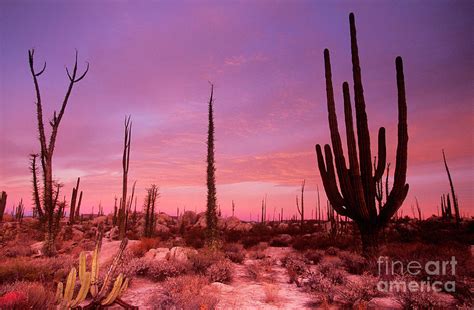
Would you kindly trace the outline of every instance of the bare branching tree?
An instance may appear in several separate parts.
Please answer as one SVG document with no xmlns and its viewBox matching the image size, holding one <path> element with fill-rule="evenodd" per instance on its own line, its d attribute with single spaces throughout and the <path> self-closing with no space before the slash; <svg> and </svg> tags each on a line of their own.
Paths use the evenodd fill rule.
<svg viewBox="0 0 474 310">
<path fill-rule="evenodd" d="M 53 117 L 49 122 L 51 129 L 51 134 L 47 140 L 43 116 L 43 108 L 38 79 L 45 71 L 46 67 L 46 61 L 40 71 L 35 71 L 34 60 L 34 48 L 29 51 L 29 65 L 34 84 L 36 97 L 36 108 L 38 131 L 38 136 L 40 144 L 40 157 L 43 176 L 43 192 L 42 210 L 44 214 L 46 226 L 45 248 L 44 249 L 46 255 L 53 255 L 55 251 L 55 237 L 56 233 L 54 216 L 57 205 L 57 197 L 53 197 L 54 193 L 53 172 L 53 166 L 52 161 L 59 127 L 71 94 L 74 85 L 83 79 L 86 75 L 89 69 L 89 65 L 87 62 L 87 68 L 82 74 L 78 74 L 77 61 L 78 54 L 76 50 L 74 66 L 71 73 L 66 67 L 67 75 L 69 79 L 69 83 L 59 113 L 54 110 Z"/>
</svg>

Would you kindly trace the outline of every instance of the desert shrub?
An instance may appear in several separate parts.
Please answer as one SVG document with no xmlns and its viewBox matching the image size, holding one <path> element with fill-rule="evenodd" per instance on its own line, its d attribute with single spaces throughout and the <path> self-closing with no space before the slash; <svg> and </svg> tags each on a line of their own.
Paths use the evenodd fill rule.
<svg viewBox="0 0 474 310">
<path fill-rule="evenodd" d="M 6 247 L 4 254 L 7 257 L 30 256 L 34 254 L 30 246 L 26 245 L 18 244 L 17 244 Z"/>
<path fill-rule="evenodd" d="M 324 262 L 318 265 L 318 269 L 323 275 L 327 276 L 332 272 L 335 270 L 339 270 L 339 269 L 341 266 L 341 262 L 337 260 L 338 261 L 334 261 Z"/>
<path fill-rule="evenodd" d="M 403 264 L 397 264 L 395 273 L 401 275 L 401 270 L 397 269 L 400 265 L 405 266 L 412 261 L 418 261 L 423 267 L 430 261 L 444 262 L 445 261 L 450 261 L 454 256 L 457 262 L 455 269 L 455 274 L 453 274 L 450 263 L 447 266 L 445 274 L 435 275 L 427 275 L 423 269 L 416 277 L 417 280 L 427 280 L 429 276 L 431 281 L 455 281 L 464 277 L 474 277 L 474 264 L 472 264 L 472 257 L 469 249 L 467 246 L 452 242 L 452 244 L 447 244 L 429 245 L 420 243 L 402 244 L 393 243 L 386 247 L 381 252 L 381 256 L 385 256 L 389 257 L 389 266 L 391 266 L 390 261 L 399 261 Z"/>
<path fill-rule="evenodd" d="M 300 276 L 307 272 L 308 268 L 307 267 L 307 262 L 302 255 L 293 253 L 290 253 L 282 259 L 282 266 L 286 268 L 289 276 L 289 282 L 292 283 L 296 283 L 299 287 L 301 283 L 298 281 L 299 276 Z"/>
<path fill-rule="evenodd" d="M 324 255 L 324 253 L 322 250 L 318 250 L 310 249 L 312 250 L 307 250 L 304 252 L 304 256 L 306 260 L 307 260 L 313 264 L 318 264 L 322 259 Z"/>
<path fill-rule="evenodd" d="M 23 258 L 4 259 L 0 265 L 0 283 L 9 283 L 17 281 L 32 281 L 47 282 L 55 280 L 61 280 L 69 273 L 70 269 L 73 265 L 73 261 L 69 258 L 63 257 L 58 257 L 54 258 L 43 258 L 39 259 Z"/>
<path fill-rule="evenodd" d="M 292 246 L 293 248 L 299 251 L 302 251 L 310 249 L 326 249 L 330 247 L 336 247 L 339 249 L 355 249 L 359 244 L 352 234 L 348 234 L 340 235 L 334 238 L 325 233 L 315 233 L 317 234 L 307 235 L 295 237 Z"/>
<path fill-rule="evenodd" d="M 259 223 L 254 225 L 250 231 L 246 233 L 246 235 L 242 237 L 241 241 L 245 248 L 249 248 L 259 244 L 259 243 L 264 242 L 269 242 L 272 236 L 272 230 L 266 224 L 262 223 Z"/>
<path fill-rule="evenodd" d="M 226 244 L 223 249 L 224 251 L 225 257 L 231 260 L 232 262 L 240 264 L 244 261 L 245 257 L 245 250 L 244 250 L 242 245 L 236 243 L 232 243 L 230 244 Z"/>
<path fill-rule="evenodd" d="M 354 304 L 358 301 L 362 301 L 364 302 L 369 301 L 373 298 L 384 295 L 378 290 L 377 286 L 378 278 L 365 274 L 361 277 L 360 282 L 348 282 L 340 291 L 344 301 L 349 304 Z"/>
<path fill-rule="evenodd" d="M 354 274 L 361 274 L 366 270 L 367 266 L 367 260 L 363 257 L 355 253 L 346 251 L 341 251 L 338 255 L 339 257 L 342 261 L 343 266 L 347 269 L 348 272 Z"/>
<path fill-rule="evenodd" d="M 140 257 L 144 255 L 151 249 L 159 247 L 160 243 L 160 240 L 156 238 L 142 238 L 139 243 L 136 243 L 131 246 L 130 245 L 130 250 L 133 254 L 134 256 L 139 257 Z"/>
<path fill-rule="evenodd" d="M 162 261 L 152 261 L 148 269 L 146 276 L 156 281 L 163 281 L 169 278 L 176 277 L 180 275 L 183 275 L 187 273 L 192 269 L 189 263 L 175 260 L 168 261 L 164 260 Z"/>
<path fill-rule="evenodd" d="M 52 290 L 46 288 L 38 282 L 16 282 L 14 283 L 0 286 L 0 309 L 55 309 L 54 305 L 55 297 Z"/>
<path fill-rule="evenodd" d="M 325 302 L 332 303 L 336 294 L 338 291 L 333 282 L 326 278 L 322 273 L 318 272 L 310 272 L 306 274 L 306 281 L 303 283 L 306 289 L 320 297 Z"/>
<path fill-rule="evenodd" d="M 264 293 L 265 295 L 265 300 L 264 298 L 265 303 L 276 304 L 279 302 L 279 288 L 277 285 L 265 283 L 263 286 Z"/>
<path fill-rule="evenodd" d="M 428 291 L 422 292 L 420 291 L 412 292 L 408 289 L 397 293 L 397 300 L 402 304 L 405 309 L 449 309 L 450 306 L 441 295 L 431 291 L 427 292 Z"/>
<path fill-rule="evenodd" d="M 220 260 L 212 265 L 207 269 L 206 274 L 210 282 L 214 282 L 229 283 L 232 279 L 233 275 L 233 271 L 232 264 L 227 260 Z"/>
<path fill-rule="evenodd" d="M 339 250 L 338 248 L 334 247 L 330 246 L 332 247 L 328 247 L 325 252 L 326 255 L 335 256 L 338 254 Z"/>
<path fill-rule="evenodd" d="M 268 243 L 264 242 L 261 242 L 249 249 L 250 258 L 253 259 L 264 259 L 266 256 L 265 251 L 268 247 Z"/>
<path fill-rule="evenodd" d="M 202 248 L 205 244 L 206 237 L 205 235 L 206 231 L 200 228 L 191 228 L 184 233 L 184 238 L 186 245 L 191 247 L 198 248 Z"/>
<path fill-rule="evenodd" d="M 260 265 L 256 263 L 253 263 L 246 266 L 246 273 L 249 278 L 253 280 L 258 281 L 261 279 L 262 275 L 262 271 Z"/>
<path fill-rule="evenodd" d="M 224 259 L 224 254 L 221 252 L 206 248 L 200 250 L 196 253 L 189 256 L 189 258 L 193 271 L 198 274 L 205 274 L 206 270 L 212 265 L 221 260 Z"/>
<path fill-rule="evenodd" d="M 151 265 L 151 260 L 143 257 L 139 257 L 141 258 L 135 258 L 126 264 L 122 265 L 124 266 L 123 271 L 126 271 L 125 275 L 132 276 L 145 276 L 148 272 L 149 269 Z"/>
<path fill-rule="evenodd" d="M 164 294 L 159 296 L 153 297 L 153 303 L 159 305 L 159 309 L 182 309 L 189 310 L 210 309 L 215 309 L 218 302 L 218 299 L 215 294 L 211 294 L 208 292 L 203 292 L 202 288 L 208 284 L 208 281 L 205 277 L 196 275 L 185 275 L 166 280 L 163 284 Z"/>
<path fill-rule="evenodd" d="M 225 238 L 226 242 L 231 243 L 236 243 L 242 240 L 243 240 L 246 235 L 246 233 L 241 231 L 233 230 L 227 230 L 223 233 L 225 233 Z"/>
</svg>

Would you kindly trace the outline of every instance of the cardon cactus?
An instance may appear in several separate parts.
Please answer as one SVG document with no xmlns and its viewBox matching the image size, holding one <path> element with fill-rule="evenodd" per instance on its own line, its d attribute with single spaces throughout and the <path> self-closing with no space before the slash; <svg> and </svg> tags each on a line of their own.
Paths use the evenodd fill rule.
<svg viewBox="0 0 474 310">
<path fill-rule="evenodd" d="M 348 83 L 344 81 L 343 86 L 344 110 L 349 168 L 344 156 L 341 138 L 339 133 L 333 89 L 329 50 L 325 50 L 324 55 L 328 116 L 332 147 L 328 144 L 324 146 L 324 155 L 320 144 L 316 146 L 317 159 L 320 173 L 327 196 L 335 211 L 341 215 L 351 218 L 357 225 L 360 230 L 364 253 L 368 256 L 372 256 L 377 253 L 379 231 L 384 227 L 401 206 L 407 195 L 409 187 L 406 183 L 408 137 L 407 122 L 407 106 L 405 92 L 403 65 L 401 57 L 396 57 L 396 78 L 398 93 L 398 142 L 396 154 L 396 163 L 393 186 L 384 204 L 377 211 L 376 202 L 376 184 L 382 179 L 386 165 L 386 153 L 385 128 L 380 128 L 378 136 L 378 155 L 374 170 L 372 160 L 368 120 L 366 112 L 358 50 L 354 14 L 349 15 L 350 23 L 350 29 L 355 105 L 355 117 L 357 132 L 357 141 L 353 123 L 351 102 Z"/>
<path fill-rule="evenodd" d="M 99 259 L 102 236 L 102 231 L 101 231 L 94 251 L 92 255 L 91 270 L 89 273 L 86 269 L 86 255 L 82 251 L 79 258 L 79 278 L 81 285 L 80 289 L 75 298 L 73 298 L 76 279 L 76 270 L 73 266 L 69 274 L 64 288 L 62 281 L 58 284 L 56 298 L 59 309 L 99 309 L 117 303 L 129 309 L 137 309 L 137 307 L 131 306 L 119 299 L 128 287 L 129 279 L 125 278 L 123 274 L 119 274 L 115 280 L 111 289 L 110 289 L 112 278 L 118 265 L 120 262 L 128 242 L 126 238 L 122 240 L 119 251 L 116 255 L 104 279 L 102 286 L 99 288 Z M 92 298 L 89 304 L 83 307 L 78 306 L 85 300 L 89 292 Z"/>
<path fill-rule="evenodd" d="M 81 285 L 80 289 L 75 298 L 73 298 L 76 279 L 77 274 L 76 272 L 76 268 L 73 267 L 68 275 L 65 288 L 64 287 L 62 282 L 58 283 L 56 295 L 56 300 L 58 304 L 58 309 L 67 309 L 74 308 L 84 301 L 87 296 L 90 287 L 91 281 L 91 273 L 86 271 L 85 253 L 81 251 L 79 262 L 79 278 Z"/>
</svg>

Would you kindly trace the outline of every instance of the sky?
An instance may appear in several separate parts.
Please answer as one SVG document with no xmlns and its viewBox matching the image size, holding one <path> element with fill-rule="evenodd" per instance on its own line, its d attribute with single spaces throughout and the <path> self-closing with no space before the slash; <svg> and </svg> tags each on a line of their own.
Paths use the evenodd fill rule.
<svg viewBox="0 0 474 310">
<path fill-rule="evenodd" d="M 223 215 L 230 216 L 233 199 L 237 217 L 257 219 L 262 198 L 266 195 L 269 219 L 283 207 L 285 216 L 297 213 L 295 202 L 302 180 L 306 180 L 305 202 L 307 218 L 315 207 L 318 186 L 323 207 L 327 201 L 316 164 L 315 145 L 330 142 L 326 105 L 323 56 L 324 47 L 330 49 L 340 130 L 344 133 L 341 82 L 352 81 L 348 14 L 355 12 L 363 82 L 374 156 L 378 127 L 387 127 L 387 162 L 395 162 L 397 111 L 395 57 L 399 55 L 404 59 L 408 112 L 409 149 L 407 180 L 411 188 L 402 209 L 409 216 L 416 197 L 425 216 L 436 213 L 440 195 L 450 190 L 440 151 L 445 150 L 462 213 L 474 215 L 473 166 L 474 77 L 473 2 L 468 1 L 172 1 L 0 1 L 0 189 L 8 193 L 8 211 L 22 199 L 29 210 L 32 201 L 28 154 L 39 152 L 35 112 L 35 93 L 28 63 L 28 49 L 35 48 L 35 59 L 38 70 L 47 61 L 46 72 L 39 78 L 46 121 L 59 109 L 68 83 L 65 67 L 73 65 L 75 49 L 79 51 L 79 71 L 90 63 L 88 75 L 75 85 L 60 127 L 54 155 L 54 178 L 65 184 L 61 194 L 68 202 L 77 177 L 81 177 L 80 189 L 85 193 L 81 209 L 86 213 L 101 204 L 107 212 L 113 209 L 114 197 L 121 194 L 123 127 L 125 115 L 130 115 L 133 121 L 129 183 L 137 182 L 138 210 L 142 207 L 147 187 L 156 183 L 160 188 L 159 210 L 175 215 L 177 208 L 204 212 L 206 203 L 206 163 L 207 107 L 211 80 L 215 85 L 216 166 L 217 198 Z"/>
</svg>

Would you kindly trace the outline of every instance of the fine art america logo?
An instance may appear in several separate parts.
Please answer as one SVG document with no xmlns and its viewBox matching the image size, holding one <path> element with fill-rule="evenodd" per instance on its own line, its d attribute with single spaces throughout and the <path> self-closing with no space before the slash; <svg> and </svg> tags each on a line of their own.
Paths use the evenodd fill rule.
<svg viewBox="0 0 474 310">
<path fill-rule="evenodd" d="M 386 256 L 382 256 L 377 259 L 379 277 L 381 278 L 377 285 L 378 290 L 384 292 L 439 292 L 443 291 L 448 292 L 455 292 L 455 281 L 441 281 L 438 279 L 446 278 L 447 280 L 451 276 L 455 276 L 457 261 L 453 255 L 449 261 L 428 261 L 423 263 L 415 260 L 407 262 L 393 261 Z M 419 278 L 422 276 L 426 280 L 418 281 L 414 279 Z M 385 280 L 387 278 L 390 280 Z"/>
</svg>

